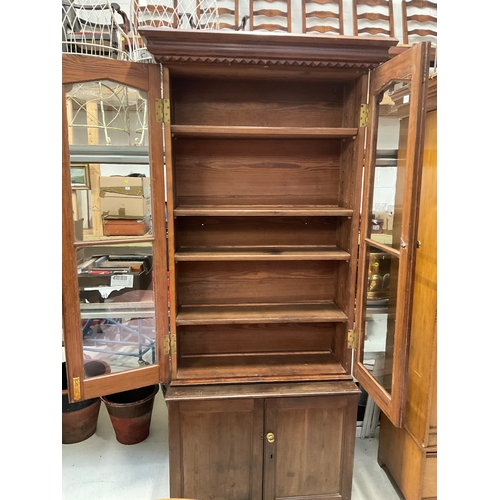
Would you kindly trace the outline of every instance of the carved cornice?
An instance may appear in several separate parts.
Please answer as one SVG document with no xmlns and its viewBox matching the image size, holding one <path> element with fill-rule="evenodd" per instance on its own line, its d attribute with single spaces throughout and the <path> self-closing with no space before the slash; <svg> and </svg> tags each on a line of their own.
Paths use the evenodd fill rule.
<svg viewBox="0 0 500 500">
<path fill-rule="evenodd" d="M 161 63 L 186 63 L 226 65 L 241 65 L 330 68 L 372 69 L 389 58 L 389 49 L 398 43 L 396 39 L 384 37 L 359 37 L 303 34 L 288 34 L 282 35 L 253 32 L 207 31 L 144 27 L 138 30 L 145 43 L 148 51 Z"/>
</svg>

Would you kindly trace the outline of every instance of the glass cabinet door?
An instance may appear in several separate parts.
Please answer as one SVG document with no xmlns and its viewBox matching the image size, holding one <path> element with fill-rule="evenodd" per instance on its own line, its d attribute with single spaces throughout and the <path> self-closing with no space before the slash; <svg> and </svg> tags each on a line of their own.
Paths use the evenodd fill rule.
<svg viewBox="0 0 500 500">
<path fill-rule="evenodd" d="M 89 56 L 63 55 L 63 328 L 70 399 L 76 401 L 166 381 L 169 373 L 167 356 L 168 328 L 165 190 L 162 139 L 162 125 L 155 120 L 155 99 L 160 98 L 160 72 L 158 66 L 105 60 Z M 94 369 L 96 365 L 101 367 L 97 373 Z"/>
<path fill-rule="evenodd" d="M 417 251 L 416 229 L 423 148 L 425 105 L 428 65 L 428 44 L 417 45 L 374 70 L 370 77 L 370 121 L 366 159 L 365 163 L 356 306 L 356 333 L 357 345 L 355 353 L 354 376 L 396 427 L 402 425 L 406 387 L 406 372 L 409 342 L 415 252 Z"/>
</svg>

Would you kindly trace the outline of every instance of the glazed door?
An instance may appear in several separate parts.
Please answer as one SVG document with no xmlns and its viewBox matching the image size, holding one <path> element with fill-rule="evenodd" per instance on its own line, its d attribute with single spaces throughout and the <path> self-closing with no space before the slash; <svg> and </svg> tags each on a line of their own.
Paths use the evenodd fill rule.
<svg viewBox="0 0 500 500">
<path fill-rule="evenodd" d="M 360 238 L 355 332 L 357 345 L 355 352 L 354 375 L 380 408 L 397 428 L 402 426 L 406 388 L 406 379 L 412 306 L 412 294 L 417 238 L 418 205 L 423 149 L 426 88 L 427 90 L 429 43 L 415 46 L 374 70 L 370 76 L 369 109 L 370 122 L 364 172 L 364 186 Z M 389 130 L 394 137 L 395 150 L 390 168 L 379 159 L 387 137 L 382 138 L 382 125 L 391 117 Z M 381 192 L 385 195 L 392 212 L 390 224 L 381 232 L 383 221 L 376 218 Z M 389 178 L 393 185 L 388 186 Z"/>
<path fill-rule="evenodd" d="M 63 79 L 62 207 L 63 223 L 63 328 L 68 386 L 71 402 L 168 381 L 170 372 L 168 352 L 167 251 L 162 123 L 156 120 L 155 102 L 160 99 L 160 69 L 158 65 L 100 59 L 91 56 L 63 55 L 62 67 Z M 96 360 L 103 368 L 97 375 L 86 368 Z"/>
</svg>

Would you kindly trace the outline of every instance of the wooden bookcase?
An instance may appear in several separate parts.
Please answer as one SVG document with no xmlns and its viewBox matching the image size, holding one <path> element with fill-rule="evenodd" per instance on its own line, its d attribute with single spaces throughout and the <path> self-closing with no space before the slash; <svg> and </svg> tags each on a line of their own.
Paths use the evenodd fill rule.
<svg viewBox="0 0 500 500">
<path fill-rule="evenodd" d="M 171 495 L 199 498 L 314 498 L 350 498 L 352 476 L 357 390 L 351 374 L 362 177 L 365 153 L 365 125 L 362 120 L 368 92 L 368 73 L 386 59 L 394 40 L 319 36 L 268 36 L 251 33 L 194 33 L 144 28 L 140 33 L 152 55 L 164 66 L 163 93 L 170 113 L 166 127 L 170 290 L 171 379 L 164 392 L 169 411 Z M 411 56 L 405 55 L 407 61 L 393 64 L 394 71 L 406 78 Z M 379 81 L 389 78 L 383 71 Z"/>
<path fill-rule="evenodd" d="M 153 220 L 162 221 L 161 188 L 166 187 L 168 232 L 167 253 L 169 277 L 168 330 L 163 323 L 157 331 L 158 364 L 123 374 L 129 385 L 139 373 L 148 373 L 162 384 L 169 413 L 169 451 L 171 496 L 196 498 L 251 499 L 301 498 L 350 499 L 358 390 L 353 378 L 353 347 L 362 348 L 363 338 L 355 326 L 356 293 L 366 282 L 359 264 L 362 175 L 375 153 L 364 143 L 377 137 L 366 118 L 369 76 L 376 73 L 382 89 L 391 78 L 407 81 L 417 67 L 420 84 L 412 86 L 412 106 L 422 112 L 418 99 L 428 48 L 417 47 L 389 61 L 389 69 L 377 69 L 388 57 L 397 39 L 314 35 L 293 35 L 142 28 L 139 33 L 157 63 L 146 65 L 127 63 L 127 70 L 108 77 L 126 79 L 129 74 L 139 90 L 148 87 L 136 79 L 139 74 L 162 87 L 161 96 L 149 98 L 158 118 L 151 121 L 150 149 L 164 152 L 166 186 L 156 186 Z M 91 394 L 112 389 L 123 375 L 115 373 L 93 381 Z M 163 288 L 156 300 L 156 311 L 164 316 L 167 305 Z M 405 278 L 411 274 L 411 257 L 402 250 Z M 78 328 L 71 323 L 75 357 L 79 355 Z M 400 382 L 404 362 L 395 365 L 394 380 Z M 81 366 L 69 359 L 70 372 L 78 374 Z M 387 406 L 400 400 L 389 396 L 384 400 Z M 395 340 L 404 346 L 404 331 Z M 102 78 L 105 65 L 93 74 Z M 163 141 L 157 133 L 161 122 Z"/>
<path fill-rule="evenodd" d="M 156 60 L 164 65 L 164 88 L 170 110 L 167 139 L 171 153 L 167 158 L 170 291 L 170 333 L 177 351 L 172 361 L 171 385 L 329 380 L 352 380 L 348 330 L 353 327 L 360 196 L 365 129 L 360 127 L 361 105 L 366 98 L 368 70 L 383 61 L 394 41 L 338 38 L 335 46 L 328 37 L 291 36 L 281 37 L 251 33 L 177 32 L 144 28 L 140 33 Z M 354 51 L 357 63 L 347 64 Z"/>
</svg>

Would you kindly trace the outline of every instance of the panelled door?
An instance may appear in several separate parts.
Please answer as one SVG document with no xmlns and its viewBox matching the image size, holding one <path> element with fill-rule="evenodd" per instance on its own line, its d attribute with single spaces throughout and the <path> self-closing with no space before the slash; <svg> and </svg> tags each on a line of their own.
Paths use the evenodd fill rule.
<svg viewBox="0 0 500 500">
<path fill-rule="evenodd" d="M 155 106 L 160 99 L 161 77 L 159 65 L 107 60 L 89 56 L 63 55 L 62 66 L 63 81 L 62 96 L 62 221 L 63 225 L 62 274 L 63 332 L 69 393 L 73 402 L 169 380 L 168 338 L 167 251 L 162 123 L 156 120 Z M 107 368 L 104 374 L 92 377 L 86 372 L 86 363 L 100 360 Z"/>
<path fill-rule="evenodd" d="M 357 402 L 358 396 L 321 396 L 266 399 L 264 435 L 264 481 L 263 500 L 320 498 L 326 500 L 348 498 L 352 485 L 352 458 L 349 451 L 354 449 Z"/>
<path fill-rule="evenodd" d="M 168 401 L 169 419 L 170 494 L 177 497 L 225 500 L 262 500 L 320 498 L 326 500 L 348 498 L 351 490 L 352 468 L 358 394 L 354 393 L 331 396 L 248 398 Z"/>
<path fill-rule="evenodd" d="M 355 336 L 357 345 L 355 352 L 354 375 L 379 407 L 396 426 L 401 427 L 403 421 L 412 305 L 412 294 L 416 252 L 418 252 L 417 232 L 418 210 L 423 150 L 425 108 L 429 60 L 429 44 L 425 43 L 415 46 L 385 63 L 370 74 L 368 139 L 364 170 L 364 184 L 359 253 Z M 387 176 L 377 160 L 377 151 L 383 149 L 379 135 L 379 127 L 386 116 L 396 117 L 397 126 L 393 126 L 392 130 L 398 147 L 392 174 L 395 184 L 393 204 L 393 226 L 386 240 L 379 240 L 372 216 L 376 209 L 377 200 L 374 195 L 379 185 Z"/>
</svg>

